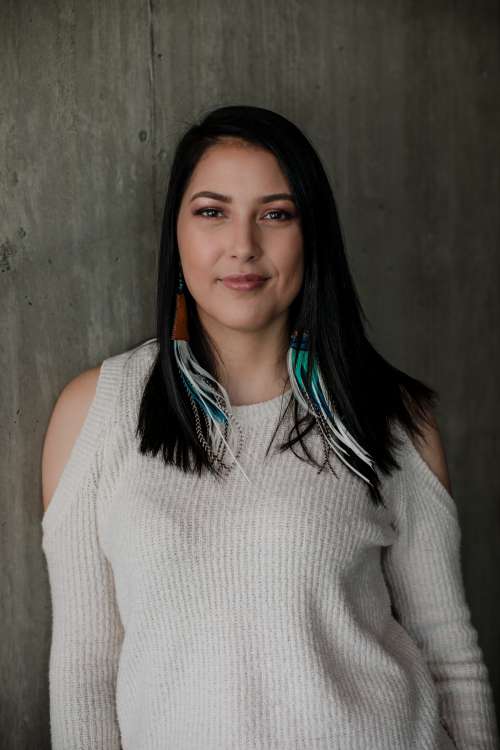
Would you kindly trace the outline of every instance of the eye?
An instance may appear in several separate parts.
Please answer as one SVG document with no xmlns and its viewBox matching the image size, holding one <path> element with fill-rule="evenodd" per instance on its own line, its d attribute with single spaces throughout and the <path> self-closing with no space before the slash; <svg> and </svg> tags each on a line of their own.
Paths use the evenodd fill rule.
<svg viewBox="0 0 500 750">
<path fill-rule="evenodd" d="M 213 214 L 220 214 L 224 212 L 220 209 L 217 209 L 213 207 L 205 207 L 195 211 L 193 215 L 200 215 L 206 218 L 218 218 Z M 289 212 L 282 209 L 275 209 L 267 212 L 266 215 L 272 214 L 276 215 L 277 214 L 281 215 L 283 218 L 277 220 L 280 222 L 293 218 L 294 215 Z M 214 212 L 210 215 L 208 215 L 207 212 Z"/>
<path fill-rule="evenodd" d="M 195 211 L 195 215 L 202 215 L 206 218 L 214 218 L 211 216 L 206 216 L 204 212 L 208 211 L 212 211 L 216 212 L 221 213 L 221 210 L 210 207 L 205 207 L 207 208 L 202 208 Z"/>
<path fill-rule="evenodd" d="M 281 209 L 276 209 L 268 212 L 268 214 L 280 214 L 284 215 L 284 219 L 279 220 L 281 221 L 285 221 L 291 218 L 293 218 L 293 215 L 286 211 Z"/>
</svg>

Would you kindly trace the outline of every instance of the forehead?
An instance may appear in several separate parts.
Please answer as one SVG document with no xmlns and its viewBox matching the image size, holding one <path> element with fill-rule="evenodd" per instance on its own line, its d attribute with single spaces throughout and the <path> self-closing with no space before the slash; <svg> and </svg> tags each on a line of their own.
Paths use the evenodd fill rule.
<svg viewBox="0 0 500 750">
<path fill-rule="evenodd" d="M 225 181 L 235 180 L 242 185 L 252 179 L 279 181 L 284 187 L 287 183 L 276 158 L 270 151 L 257 145 L 229 137 L 222 142 L 211 145 L 207 148 L 195 167 L 191 178 L 191 182 L 204 180 L 210 178 Z"/>
</svg>

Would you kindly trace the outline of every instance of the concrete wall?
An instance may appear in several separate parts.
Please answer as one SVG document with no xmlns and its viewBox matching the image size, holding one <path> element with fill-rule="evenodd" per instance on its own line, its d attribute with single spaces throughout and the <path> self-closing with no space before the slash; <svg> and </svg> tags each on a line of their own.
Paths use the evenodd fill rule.
<svg viewBox="0 0 500 750">
<path fill-rule="evenodd" d="M 165 0 L 110 0 L 100 2 L 3 0 L 0 6 L 0 393 L 1 524 L 0 529 L 0 746 L 6 750 L 49 748 L 47 673 L 51 626 L 49 587 L 41 546 L 40 458 L 43 435 L 57 394 L 72 376 L 154 333 L 155 266 L 164 188 L 175 140 L 192 120 L 214 106 L 231 103 L 252 103 L 273 108 L 292 118 L 312 139 L 323 158 L 334 187 L 353 270 L 378 348 L 395 364 L 438 388 L 442 397 L 439 417 L 463 531 L 463 567 L 468 598 L 496 694 L 500 698 L 499 459 L 499 266 L 500 110 L 499 5 L 493 0 L 412 2 L 331 0 L 266 2 Z"/>
</svg>

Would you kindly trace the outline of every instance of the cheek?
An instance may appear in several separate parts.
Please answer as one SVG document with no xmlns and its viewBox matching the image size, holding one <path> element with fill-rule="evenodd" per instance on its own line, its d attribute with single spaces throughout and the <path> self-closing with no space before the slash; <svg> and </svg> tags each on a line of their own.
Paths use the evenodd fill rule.
<svg viewBox="0 0 500 750">
<path fill-rule="evenodd" d="M 301 249 L 297 249 L 293 254 L 288 253 L 286 260 L 282 265 L 280 269 L 280 275 L 284 288 L 291 294 L 296 294 L 301 287 L 303 276 L 303 254 Z"/>
<path fill-rule="evenodd" d="M 192 285 L 201 286 L 208 286 L 214 275 L 214 266 L 217 254 L 216 251 L 211 249 L 210 244 L 206 239 L 202 237 L 194 230 L 186 229 L 178 233 L 178 243 L 180 256 L 185 278 L 190 281 Z"/>
<path fill-rule="evenodd" d="M 203 258 L 194 255 L 184 261 L 185 270 L 184 275 L 186 283 L 191 294 L 198 303 L 208 303 L 211 297 L 215 283 L 213 276 L 213 266 Z"/>
</svg>

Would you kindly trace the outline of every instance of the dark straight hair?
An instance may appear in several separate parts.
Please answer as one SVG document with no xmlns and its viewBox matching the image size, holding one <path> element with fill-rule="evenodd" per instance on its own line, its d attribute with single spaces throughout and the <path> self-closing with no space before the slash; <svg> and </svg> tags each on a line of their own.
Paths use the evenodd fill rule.
<svg viewBox="0 0 500 750">
<path fill-rule="evenodd" d="M 137 425 L 141 453 L 155 456 L 161 451 L 164 462 L 187 472 L 215 471 L 198 439 L 193 412 L 177 368 L 170 339 L 174 321 L 180 262 L 176 229 L 180 203 L 194 169 L 206 149 L 228 136 L 268 150 L 274 155 L 288 181 L 301 219 L 304 259 L 303 286 L 289 308 L 289 335 L 296 329 L 310 333 L 310 368 L 316 357 L 327 390 L 346 428 L 374 460 L 376 469 L 387 475 L 400 466 L 392 452 L 400 443 L 390 424 L 397 419 L 410 435 L 423 435 L 420 422 L 429 422 L 438 396 L 436 391 L 390 364 L 372 346 L 365 331 L 366 320 L 348 265 L 334 195 L 318 154 L 302 131 L 282 115 L 264 108 L 244 105 L 218 107 L 187 130 L 178 143 L 172 162 L 163 214 L 157 280 L 156 341 L 158 350 L 142 394 Z M 202 329 L 193 297 L 184 285 L 191 348 L 200 365 L 216 378 L 214 354 L 206 331 Z M 280 451 L 291 449 L 299 441 L 310 462 L 322 469 L 301 440 L 317 423 L 313 415 L 299 416 L 297 399 L 291 399 L 294 403 L 294 423 L 288 440 L 278 447 Z M 370 495 L 375 505 L 384 504 L 380 491 L 380 479 L 375 469 L 370 472 Z"/>
</svg>

